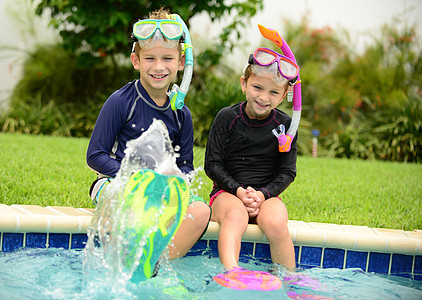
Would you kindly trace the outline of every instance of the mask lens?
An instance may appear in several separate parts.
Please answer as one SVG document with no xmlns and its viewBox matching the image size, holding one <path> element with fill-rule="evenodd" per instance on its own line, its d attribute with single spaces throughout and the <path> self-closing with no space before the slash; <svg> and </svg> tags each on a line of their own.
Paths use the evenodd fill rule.
<svg viewBox="0 0 422 300">
<path fill-rule="evenodd" d="M 166 38 L 171 39 L 176 39 L 180 37 L 182 35 L 183 31 L 182 27 L 180 24 L 176 23 L 163 23 L 165 22 L 161 23 L 161 29 Z"/>
<path fill-rule="evenodd" d="M 282 74 L 289 77 L 293 77 L 297 75 L 298 70 L 296 66 L 287 61 L 282 58 L 280 58 L 279 63 L 280 70 Z"/>
<path fill-rule="evenodd" d="M 144 23 L 139 23 L 135 24 L 134 31 L 135 36 L 140 39 L 148 39 L 154 32 L 156 28 L 156 24 L 152 23 L 148 23 L 142 22 Z"/>
<path fill-rule="evenodd" d="M 255 53 L 254 57 L 257 62 L 262 65 L 268 65 L 272 63 L 276 60 L 277 56 L 273 53 L 258 49 Z"/>
</svg>

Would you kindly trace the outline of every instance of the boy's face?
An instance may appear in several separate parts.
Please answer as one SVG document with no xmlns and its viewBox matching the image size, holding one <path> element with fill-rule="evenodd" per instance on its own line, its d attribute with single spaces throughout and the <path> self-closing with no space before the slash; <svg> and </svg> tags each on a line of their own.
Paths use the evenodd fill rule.
<svg viewBox="0 0 422 300">
<path fill-rule="evenodd" d="M 253 75 L 246 81 L 244 77 L 241 77 L 242 90 L 245 94 L 247 102 L 245 109 L 245 111 L 251 119 L 263 119 L 269 116 L 271 110 L 277 107 L 281 103 L 287 92 L 284 86 L 280 86 L 275 83 L 270 77 L 265 76 L 261 77 Z"/>
<path fill-rule="evenodd" d="M 152 98 L 153 97 L 162 94 L 163 96 L 167 92 L 170 85 L 176 78 L 178 70 L 183 70 L 184 66 L 184 55 L 180 56 L 178 48 L 172 49 L 168 49 L 161 47 L 155 47 L 146 50 L 142 48 L 139 52 L 139 56 L 134 53 L 131 54 L 131 58 L 134 68 L 140 71 L 140 79 L 143 86 Z"/>
</svg>

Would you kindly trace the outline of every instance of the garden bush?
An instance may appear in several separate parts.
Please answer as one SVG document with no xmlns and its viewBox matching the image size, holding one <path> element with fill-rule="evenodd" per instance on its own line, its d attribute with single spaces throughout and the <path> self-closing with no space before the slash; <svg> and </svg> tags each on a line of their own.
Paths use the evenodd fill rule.
<svg viewBox="0 0 422 300">
<path fill-rule="evenodd" d="M 401 29 L 387 25 L 382 28 L 381 35 L 363 54 L 357 55 L 345 46 L 334 31 L 329 28 L 317 29 L 310 28 L 308 19 L 304 18 L 300 24 L 287 23 L 285 37 L 296 54 L 301 70 L 303 111 L 298 133 L 299 154 L 310 155 L 312 147 L 311 129 L 317 129 L 321 132 L 318 152 L 320 156 L 387 160 L 406 162 L 422 162 L 422 129 L 420 117 L 422 113 L 422 52 L 416 41 L 415 26 L 406 26 Z M 0 113 L 0 127 L 1 131 L 84 137 L 90 136 L 99 112 L 104 102 L 113 91 L 139 76 L 133 69 L 128 58 L 123 58 L 116 69 L 116 57 L 92 57 L 88 59 L 81 53 L 67 51 L 60 45 L 40 45 L 27 55 L 23 68 L 23 76 L 13 92 L 10 110 Z M 195 145 L 205 147 L 210 128 L 217 113 L 221 108 L 244 100 L 239 84 L 239 75 L 221 61 L 218 65 L 209 64 L 212 60 L 196 54 L 194 76 L 185 102 L 191 110 L 194 124 Z M 292 105 L 285 100 L 279 108 L 291 115 Z M 203 54 L 211 55 L 210 49 L 204 49 Z M 313 49 L 312 55 L 303 49 Z"/>
</svg>

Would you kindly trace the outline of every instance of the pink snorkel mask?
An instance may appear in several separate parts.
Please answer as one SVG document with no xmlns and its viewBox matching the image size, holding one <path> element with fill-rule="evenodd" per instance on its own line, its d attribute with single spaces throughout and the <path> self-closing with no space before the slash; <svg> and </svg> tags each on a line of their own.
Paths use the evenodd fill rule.
<svg viewBox="0 0 422 300">
<path fill-rule="evenodd" d="M 259 60 L 262 62 L 257 62 L 254 53 L 253 60 L 258 63 L 258 65 L 262 66 L 278 63 L 278 70 L 283 77 L 288 80 L 290 85 L 293 86 L 293 109 L 292 120 L 289 128 L 286 133 L 283 125 L 281 125 L 277 128 L 273 130 L 273 134 L 278 138 L 279 148 L 279 152 L 290 152 L 291 144 L 297 132 L 300 120 L 301 112 L 301 84 L 299 72 L 299 68 L 297 65 L 296 60 L 289 46 L 279 34 L 276 30 L 268 28 L 258 24 L 258 27 L 262 36 L 276 44 L 280 48 L 284 55 L 283 55 L 271 50 L 266 52 L 272 52 L 276 54 L 268 54 L 273 56 L 274 58 L 271 62 L 270 55 L 265 64 L 265 60 Z M 259 48 L 254 52 L 256 52 L 260 49 L 267 49 L 265 48 Z"/>
<path fill-rule="evenodd" d="M 299 73 L 299 68 L 297 64 L 293 61 L 287 57 L 273 50 L 266 48 L 260 47 L 255 50 L 253 54 L 250 55 L 248 62 L 252 67 L 254 74 L 261 76 L 265 74 L 265 73 L 274 79 L 278 84 L 283 83 L 287 80 L 292 87 L 295 83 Z M 259 69 L 259 66 L 264 67 Z"/>
</svg>

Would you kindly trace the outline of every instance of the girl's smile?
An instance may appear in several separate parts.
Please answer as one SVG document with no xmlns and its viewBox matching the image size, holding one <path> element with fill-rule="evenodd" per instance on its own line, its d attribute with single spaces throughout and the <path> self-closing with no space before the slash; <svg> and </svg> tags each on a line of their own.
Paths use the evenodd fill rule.
<svg viewBox="0 0 422 300">
<path fill-rule="evenodd" d="M 276 84 L 270 77 L 265 76 L 261 77 L 253 75 L 246 81 L 243 76 L 241 78 L 242 90 L 245 94 L 247 102 L 245 110 L 250 119 L 262 119 L 266 118 L 270 114 L 271 110 L 277 107 L 282 101 L 287 92 L 285 88 Z"/>
</svg>

